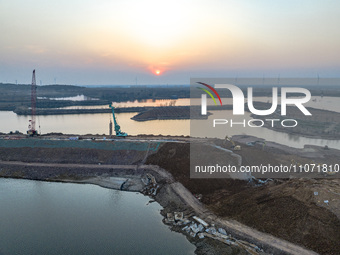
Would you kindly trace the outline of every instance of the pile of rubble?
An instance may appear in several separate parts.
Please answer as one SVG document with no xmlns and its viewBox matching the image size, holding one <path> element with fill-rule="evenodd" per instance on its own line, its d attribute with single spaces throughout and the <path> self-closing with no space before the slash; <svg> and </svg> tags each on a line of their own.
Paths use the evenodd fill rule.
<svg viewBox="0 0 340 255">
<path fill-rule="evenodd" d="M 159 188 L 159 185 L 158 185 L 154 176 L 148 173 L 141 179 L 145 186 L 143 190 L 142 191 L 143 194 L 150 196 L 156 196 L 157 192 Z"/>
<path fill-rule="evenodd" d="M 240 247 L 247 251 L 251 254 L 258 254 L 264 251 L 255 245 L 242 240 L 238 240 L 227 233 L 225 229 L 221 228 L 216 228 L 214 223 L 209 224 L 200 218 L 196 216 L 189 217 L 184 217 L 183 212 L 176 212 L 172 213 L 167 213 L 167 217 L 164 220 L 166 224 L 172 224 L 170 225 L 180 226 L 185 225 L 181 230 L 188 234 L 193 238 L 203 239 L 206 237 L 218 240 L 228 245 L 232 245 Z M 192 218 L 191 220 L 188 218 Z"/>
</svg>

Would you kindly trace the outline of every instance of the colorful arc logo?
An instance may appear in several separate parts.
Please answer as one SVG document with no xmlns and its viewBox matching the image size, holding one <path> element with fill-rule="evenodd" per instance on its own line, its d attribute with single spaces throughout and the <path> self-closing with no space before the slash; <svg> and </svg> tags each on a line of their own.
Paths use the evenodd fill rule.
<svg viewBox="0 0 340 255">
<path fill-rule="evenodd" d="M 205 86 L 211 90 L 217 97 L 218 98 L 221 105 L 222 107 L 222 102 L 220 97 L 216 90 L 211 86 L 205 83 L 200 82 L 196 82 L 198 83 Z M 197 88 L 202 90 L 208 94 L 213 100 L 215 104 L 216 106 L 217 104 L 217 103 L 212 93 L 206 89 L 198 87 Z"/>
</svg>

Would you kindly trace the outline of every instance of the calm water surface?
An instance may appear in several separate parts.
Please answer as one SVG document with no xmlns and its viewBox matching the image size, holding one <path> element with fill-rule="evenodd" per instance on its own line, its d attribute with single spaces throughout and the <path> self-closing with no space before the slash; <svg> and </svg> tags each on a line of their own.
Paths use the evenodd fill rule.
<svg viewBox="0 0 340 255">
<path fill-rule="evenodd" d="M 141 101 L 134 101 L 114 103 L 112 104 L 116 107 L 138 107 L 151 106 L 155 107 L 156 106 L 167 106 L 171 105 L 180 106 L 196 105 L 200 105 L 200 99 L 180 98 L 182 99 L 171 100 L 173 99 L 155 100 L 149 99 Z M 327 110 L 331 111 L 340 112 L 340 97 L 330 97 L 312 96 L 311 100 L 305 104 L 305 106 L 323 110 Z M 81 109 L 108 108 L 108 105 L 101 105 L 99 106 L 77 106 L 63 107 L 60 109 Z M 254 97 L 254 101 L 264 102 L 267 103 L 271 103 L 272 99 L 268 97 Z M 232 98 L 223 98 L 223 104 L 232 104 Z M 282 98 L 278 97 L 278 104 L 280 104 Z M 247 101 L 247 98 L 244 100 Z"/>
<path fill-rule="evenodd" d="M 61 132 L 67 134 L 78 134 L 82 135 L 87 134 L 103 134 L 108 135 L 109 131 L 109 123 L 112 118 L 112 113 L 104 114 L 84 114 L 62 115 L 37 116 L 37 126 L 40 124 L 42 134 L 53 132 Z M 139 122 L 130 119 L 137 113 L 119 113 L 117 118 L 122 130 L 131 135 L 145 134 L 162 135 L 190 135 L 190 120 L 158 120 Z M 264 128 L 247 128 L 230 128 L 225 130 L 225 135 L 251 135 L 271 141 L 293 147 L 300 148 L 307 144 L 323 146 L 327 146 L 340 149 L 340 140 L 331 140 L 310 138 L 278 132 Z M 0 111 L 0 132 L 6 133 L 17 130 L 26 134 L 28 124 L 29 116 L 17 116 L 15 113 L 7 111 Z M 117 103 L 114 105 L 119 107 L 130 106 L 157 106 L 173 104 L 178 105 L 190 105 L 190 99 L 178 99 L 176 100 L 151 100 Z M 307 104 L 309 106 L 321 109 L 337 111 L 340 112 L 340 98 L 330 97 L 312 97 L 312 100 Z M 235 118 L 230 111 L 212 111 L 213 115 L 208 118 L 222 118 L 226 119 Z M 267 97 L 257 97 L 256 101 L 270 102 Z M 203 120 L 198 122 L 202 128 L 209 123 Z M 246 113 L 244 118 L 251 119 L 250 114 Z M 232 99 L 227 99 L 226 103 L 232 103 Z M 200 104 L 199 98 L 193 104 Z M 96 106 L 101 108 L 106 106 Z M 214 133 L 210 135 L 214 138 Z"/>
<path fill-rule="evenodd" d="M 161 222 L 162 218 L 159 213 L 161 206 L 156 203 L 145 205 L 151 199 L 140 194 L 106 189 L 93 185 L 42 182 L 26 180 L 4 179 L 0 178 L 0 255 L 13 254 L 17 255 L 24 254 L 57 254 L 142 254 L 194 254 L 195 247 L 181 234 L 170 231 L 168 227 Z"/>
</svg>

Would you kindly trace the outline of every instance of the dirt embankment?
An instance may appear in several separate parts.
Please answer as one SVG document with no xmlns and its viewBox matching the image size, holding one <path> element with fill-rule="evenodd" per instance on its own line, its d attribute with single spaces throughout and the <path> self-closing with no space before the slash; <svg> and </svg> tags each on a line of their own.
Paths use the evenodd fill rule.
<svg viewBox="0 0 340 255">
<path fill-rule="evenodd" d="M 254 186 L 245 181 L 226 179 L 190 179 L 189 166 L 190 162 L 189 144 L 175 144 L 167 143 L 157 153 L 148 157 L 147 163 L 158 165 L 167 170 L 180 182 L 194 194 L 202 194 L 202 202 L 208 206 L 213 212 L 222 217 L 233 219 L 259 230 L 303 246 L 323 254 L 338 254 L 340 235 L 340 218 L 335 212 L 340 209 L 335 207 L 331 209 L 323 205 L 325 201 L 321 201 L 323 189 L 332 190 L 333 194 L 330 204 L 339 202 L 339 197 L 335 194 L 340 191 L 340 184 L 339 180 L 326 179 L 322 180 L 304 179 L 282 179 L 274 181 L 262 186 Z M 277 150 L 272 152 L 268 151 L 260 151 L 261 162 L 266 161 L 274 163 L 281 162 L 281 151 Z M 241 152 L 244 159 L 253 154 L 246 150 Z M 314 191 L 319 190 L 319 197 L 315 198 Z M 294 156 L 303 161 L 303 157 Z M 288 155 L 285 160 L 290 161 Z"/>
<path fill-rule="evenodd" d="M 6 148 L 0 147 L 0 160 L 7 161 L 37 162 L 56 163 L 69 163 L 92 164 L 113 164 L 125 165 L 136 164 L 141 163 L 146 153 L 142 151 L 134 151 L 132 150 L 128 152 L 121 150 L 114 151 L 80 148 Z"/>
<path fill-rule="evenodd" d="M 153 108 L 146 111 L 144 111 L 132 117 L 133 120 L 140 121 L 146 121 L 160 119 L 189 119 L 190 117 L 190 108 L 187 106 L 182 106 L 174 107 L 176 106 L 171 106 L 169 107 L 153 107 Z"/>
<path fill-rule="evenodd" d="M 168 106 L 164 107 L 153 107 L 144 111 L 141 112 L 133 117 L 132 118 L 133 120 L 140 121 L 146 121 L 160 119 L 160 120 L 169 119 L 207 119 L 208 115 L 204 116 L 203 117 L 200 113 L 200 108 L 198 107 L 182 106 Z"/>
<path fill-rule="evenodd" d="M 170 182 L 183 184 L 191 193 L 203 195 L 201 201 L 218 216 L 227 219 L 233 219 L 259 230 L 308 248 L 323 254 L 337 254 L 340 237 L 340 208 L 339 204 L 340 184 L 338 180 L 326 179 L 282 179 L 269 182 L 265 185 L 259 186 L 241 180 L 223 179 L 191 179 L 189 170 L 190 158 L 189 148 L 191 144 L 184 142 L 166 142 L 155 152 L 148 154 L 144 151 L 111 150 L 104 150 L 80 148 L 0 148 L 0 160 L 7 161 L 22 161 L 27 162 L 55 164 L 55 166 L 33 165 L 29 163 L 0 165 L 1 176 L 47 180 L 78 180 L 100 176 L 119 176 L 128 175 L 141 176 L 145 171 L 139 167 L 143 164 L 157 165 L 174 175 Z M 257 162 L 286 163 L 291 161 L 291 157 L 300 162 L 309 162 L 311 157 L 316 160 L 336 160 L 338 154 L 332 150 L 326 151 L 321 155 L 320 151 L 302 150 L 284 150 L 267 146 L 263 150 L 260 145 L 248 148 L 243 145 L 241 153 L 243 164 L 252 164 Z M 178 210 L 185 209 L 185 203 L 171 204 L 176 202 L 169 202 L 166 207 Z M 176 200 L 166 197 L 169 192 L 165 192 L 168 188 L 171 189 L 171 183 L 163 182 L 165 188 L 160 191 L 165 193 L 163 202 Z M 215 144 L 224 147 L 231 146 L 220 140 L 210 140 Z M 123 148 L 123 144 L 116 143 L 115 148 Z M 111 165 L 121 165 L 118 169 Z M 321 156 L 316 159 L 315 154 Z M 60 164 L 68 164 L 61 167 Z"/>
</svg>

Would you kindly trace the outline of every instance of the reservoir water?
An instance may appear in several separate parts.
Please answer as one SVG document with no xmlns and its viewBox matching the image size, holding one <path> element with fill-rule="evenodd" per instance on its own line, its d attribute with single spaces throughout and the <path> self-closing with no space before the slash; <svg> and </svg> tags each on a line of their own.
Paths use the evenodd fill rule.
<svg viewBox="0 0 340 255">
<path fill-rule="evenodd" d="M 154 100 L 150 99 L 137 101 L 121 102 L 117 103 L 117 102 L 113 103 L 115 107 L 141 107 L 150 106 L 154 107 L 165 106 L 170 106 L 172 105 L 177 106 L 200 105 L 200 99 L 181 98 L 179 99 L 170 99 Z M 310 107 L 318 109 L 332 111 L 336 112 L 340 112 L 340 97 L 329 97 L 313 96 L 310 101 L 305 104 L 306 107 Z M 60 109 L 82 109 L 107 108 L 107 105 L 100 105 L 98 106 L 77 106 L 63 107 Z M 272 99 L 268 97 L 254 97 L 254 101 L 269 103 L 272 103 Z M 223 98 L 223 104 L 232 104 L 232 98 Z M 77 99 L 83 97 L 79 96 L 75 97 L 74 101 L 78 101 Z M 280 104 L 282 98 L 278 97 L 278 104 Z M 70 98 L 64 98 L 65 100 Z M 247 98 L 244 99 L 247 101 Z"/>
<path fill-rule="evenodd" d="M 160 214 L 161 206 L 156 203 L 146 204 L 151 199 L 138 193 L 126 192 L 102 188 L 95 185 L 41 182 L 28 180 L 0 179 L 0 255 L 15 254 L 57 255 L 78 254 L 161 254 L 194 254 L 195 247 L 181 234 L 172 231 L 162 223 L 162 218 Z"/>
<path fill-rule="evenodd" d="M 94 185 L 41 182 L 26 180 L 0 179 L 0 255 L 11 254 L 133 254 L 193 254 L 195 248 L 183 235 L 170 231 L 168 227 L 162 223 L 162 217 L 159 212 L 163 208 L 157 203 L 146 204 L 151 199 L 140 194 L 106 189 Z M 60 132 L 67 134 L 108 134 L 111 114 L 75 114 L 73 115 L 61 115 L 41 116 L 37 117 L 37 124 L 41 126 L 41 133 Z M 122 113 L 116 115 L 123 131 L 131 135 L 143 134 L 164 135 L 190 135 L 190 120 L 159 120 L 139 122 L 130 119 L 137 113 Z M 307 144 L 326 146 L 340 149 L 340 140 L 313 139 L 274 131 L 264 128 L 226 129 L 226 135 L 252 135 L 289 146 L 301 148 Z M 0 111 L 0 132 L 19 131 L 25 134 L 30 116 L 18 116 L 12 112 Z M 338 98 L 318 98 L 311 103 L 312 107 L 336 111 L 340 112 L 340 103 L 336 104 Z M 129 106 L 157 106 L 173 104 L 174 100 L 157 100 L 153 101 L 121 103 L 120 107 Z M 211 117 L 222 118 L 231 118 L 232 111 L 214 111 Z M 176 100 L 175 105 L 189 105 L 188 99 Z M 203 128 L 207 122 L 203 120 L 199 125 Z M 267 102 L 265 97 L 258 100 Z M 248 113 L 244 118 L 251 119 Z M 335 104 L 338 108 L 332 108 Z"/>
<path fill-rule="evenodd" d="M 40 130 L 42 134 L 53 132 L 60 132 L 66 134 L 81 134 L 79 135 L 91 134 L 108 135 L 109 131 L 109 123 L 112 118 L 112 114 L 106 113 L 104 114 L 83 114 L 61 115 L 37 116 L 37 126 L 41 126 Z M 135 121 L 130 118 L 138 113 L 121 113 L 117 115 L 118 122 L 122 130 L 130 135 L 146 134 L 159 135 L 182 135 L 186 136 L 190 135 L 190 120 L 156 120 L 141 122 Z M 340 149 L 340 140 L 333 140 L 310 138 L 275 131 L 264 128 L 237 128 L 226 129 L 225 135 L 231 136 L 234 135 L 252 135 L 270 141 L 298 148 L 302 148 L 307 144 L 312 145 L 325 146 Z M 0 132 L 6 133 L 17 130 L 23 133 L 26 133 L 30 116 L 18 116 L 14 113 L 9 111 L 0 111 Z M 151 100 L 117 103 L 113 104 L 118 107 L 180 105 L 190 105 L 190 99 L 178 99 L 176 100 Z M 334 97 L 312 97 L 312 101 L 308 102 L 308 106 L 316 108 L 340 112 L 340 98 Z M 208 118 L 233 118 L 232 111 L 210 111 L 214 114 Z M 257 101 L 267 102 L 269 98 L 259 97 Z M 203 120 L 199 122 L 202 127 L 208 123 Z M 109 106 L 89 106 L 89 108 L 97 107 L 101 108 Z M 250 114 L 246 113 L 245 118 L 250 119 Z M 226 99 L 226 103 L 232 103 L 231 99 Z M 193 104 L 199 104 L 200 100 L 196 100 Z M 79 108 L 77 106 L 71 108 Z M 213 133 L 210 137 L 214 137 Z"/>
<path fill-rule="evenodd" d="M 39 116 L 37 123 L 40 123 L 42 134 L 53 132 L 60 132 L 66 134 L 78 134 L 82 135 L 89 134 L 93 134 L 108 135 L 109 131 L 109 122 L 112 114 L 73 114 L 71 115 L 61 115 Z M 138 122 L 130 119 L 137 113 L 119 113 L 117 117 L 122 130 L 130 135 L 146 134 L 161 135 L 182 135 L 186 136 L 190 135 L 190 120 L 155 120 L 142 122 Z M 306 144 L 322 146 L 326 145 L 331 148 L 335 148 L 340 149 L 340 140 L 333 140 L 309 138 L 275 131 L 265 128 L 247 128 L 227 128 L 225 135 L 252 135 L 266 140 L 275 142 L 289 146 L 299 148 L 303 148 Z M 0 111 L 0 132 L 6 133 L 17 130 L 23 133 L 26 133 L 29 116 L 17 116 L 15 113 L 7 111 Z M 222 118 L 232 117 L 232 111 L 212 111 L 213 115 L 209 116 L 210 119 L 223 114 Z M 203 120 L 199 122 L 202 127 L 208 123 Z M 251 118 L 249 114 L 245 114 L 247 119 Z M 210 137 L 214 137 L 214 134 L 210 134 Z"/>
</svg>

